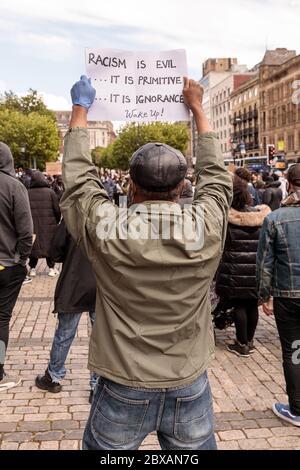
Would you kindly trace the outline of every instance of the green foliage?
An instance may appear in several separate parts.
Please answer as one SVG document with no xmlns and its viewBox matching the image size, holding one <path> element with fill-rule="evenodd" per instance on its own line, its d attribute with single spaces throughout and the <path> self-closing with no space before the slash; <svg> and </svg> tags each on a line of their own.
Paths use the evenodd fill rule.
<svg viewBox="0 0 300 470">
<path fill-rule="evenodd" d="M 129 162 L 133 153 L 141 146 L 149 142 L 160 142 L 165 143 L 185 153 L 189 139 L 189 132 L 185 123 L 175 123 L 175 124 L 156 122 L 157 123 L 135 125 L 135 123 L 127 124 L 120 132 L 112 147 L 111 156 L 109 159 L 113 167 L 124 170 L 129 169 Z"/>
<path fill-rule="evenodd" d="M 56 161 L 60 142 L 59 136 L 56 124 L 55 114 L 51 111 L 47 109 L 43 102 L 38 96 L 37 92 L 30 89 L 28 95 L 20 98 L 12 92 L 5 93 L 0 99 L 0 141 L 4 142 L 11 148 L 15 161 L 15 166 L 31 167 L 35 158 L 37 163 L 37 167 L 42 170 L 45 168 L 45 162 L 50 161 Z"/>
<path fill-rule="evenodd" d="M 15 162 L 15 166 L 30 167 L 32 166 L 33 159 L 36 159 L 37 167 L 42 170 L 45 168 L 45 161 L 56 161 L 60 142 L 56 125 L 52 118 L 46 115 L 41 115 L 36 112 L 31 113 L 27 115 L 21 112 L 8 109 L 0 109 L 0 140 L 6 143 L 11 149 Z"/>
<path fill-rule="evenodd" d="M 49 110 L 44 103 L 42 99 L 38 94 L 36 90 L 30 89 L 25 96 L 19 97 L 13 91 L 5 92 L 0 98 L 0 109 L 7 109 L 21 112 L 27 115 L 33 112 L 43 115 L 47 116 L 55 121 L 56 121 L 55 113 Z"/>
<path fill-rule="evenodd" d="M 112 154 L 112 152 L 113 144 L 110 144 L 107 148 L 101 147 L 97 147 L 93 149 L 91 153 L 93 162 L 96 165 L 100 167 L 107 168 L 115 168 L 113 159 Z"/>
</svg>

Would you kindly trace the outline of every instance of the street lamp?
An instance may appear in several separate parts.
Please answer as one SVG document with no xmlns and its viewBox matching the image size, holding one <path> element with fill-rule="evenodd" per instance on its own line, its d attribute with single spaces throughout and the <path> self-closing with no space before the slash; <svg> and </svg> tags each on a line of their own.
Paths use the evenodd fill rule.
<svg viewBox="0 0 300 470">
<path fill-rule="evenodd" d="M 22 146 L 20 147 L 20 151 L 22 154 L 25 161 L 26 150 L 27 148 L 26 144 L 22 144 Z M 37 166 L 36 157 L 33 157 L 33 169 L 36 170 L 37 168 Z M 29 167 L 30 165 L 31 167 L 32 161 L 30 158 Z"/>
</svg>

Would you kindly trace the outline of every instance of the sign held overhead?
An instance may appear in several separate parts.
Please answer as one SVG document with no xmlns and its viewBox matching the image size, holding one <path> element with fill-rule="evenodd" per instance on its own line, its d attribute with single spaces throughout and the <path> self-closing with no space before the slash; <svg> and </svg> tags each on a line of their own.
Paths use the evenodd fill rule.
<svg viewBox="0 0 300 470">
<path fill-rule="evenodd" d="M 109 120 L 142 122 L 159 121 L 180 121 L 189 120 L 189 112 L 183 101 L 183 77 L 187 75 L 187 67 L 186 54 L 184 50 L 178 50 L 158 52 L 137 52 L 106 49 L 86 49 L 86 72 L 96 90 L 96 97 L 94 103 L 90 109 L 88 120 Z"/>
</svg>

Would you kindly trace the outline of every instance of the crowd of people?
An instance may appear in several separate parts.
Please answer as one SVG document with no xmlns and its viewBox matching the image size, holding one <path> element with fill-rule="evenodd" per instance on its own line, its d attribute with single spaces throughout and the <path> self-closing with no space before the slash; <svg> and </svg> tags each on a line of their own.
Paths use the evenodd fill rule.
<svg viewBox="0 0 300 470">
<path fill-rule="evenodd" d="M 283 364 L 289 403 L 274 403 L 273 410 L 279 418 L 300 427 L 300 364 L 295 361 L 294 345 L 300 338 L 300 164 L 295 164 L 286 172 L 250 172 L 245 168 L 237 168 L 232 174 L 225 168 L 219 143 L 204 114 L 201 106 L 203 91 L 195 81 L 186 79 L 183 92 L 186 104 L 193 113 L 199 135 L 196 158 L 195 176 L 188 174 L 186 160 L 180 152 L 164 144 L 150 143 L 138 149 L 131 159 L 129 173 L 96 169 L 88 155 L 87 112 L 95 97 L 95 91 L 85 76 L 72 87 L 73 112 L 65 144 L 63 175 L 52 178 L 38 171 L 14 170 L 11 151 L 4 143 L 0 143 L 0 344 L 4 345 L 0 363 L 0 391 L 20 384 L 20 378 L 7 375 L 4 370 L 11 315 L 23 282 L 30 282 L 37 274 L 38 259 L 46 258 L 50 276 L 56 276 L 55 263 L 63 263 L 56 286 L 54 311 L 59 316 L 46 371 L 35 379 L 36 387 L 59 394 L 66 373 L 65 362 L 83 312 L 88 312 L 93 326 L 89 354 L 91 413 L 85 429 L 83 444 L 84 449 L 136 449 L 148 433 L 156 430 L 162 449 L 215 449 L 212 403 L 207 368 L 214 349 L 210 295 L 212 287 L 217 300 L 216 309 L 232 312 L 236 333 L 236 339 L 226 346 L 229 352 L 245 359 L 256 353 L 255 336 L 260 306 L 267 315 L 275 315 L 283 353 Z M 167 210 L 176 202 L 183 208 L 201 206 L 204 212 L 203 245 L 189 251 L 185 232 L 182 239 L 171 235 L 167 241 L 160 233 L 152 239 L 98 238 L 96 229 L 100 207 L 116 207 L 121 195 L 128 195 L 129 203 L 143 211 L 154 204 L 164 202 L 157 212 L 160 227 L 166 214 L 174 230 L 177 218 Z"/>
</svg>

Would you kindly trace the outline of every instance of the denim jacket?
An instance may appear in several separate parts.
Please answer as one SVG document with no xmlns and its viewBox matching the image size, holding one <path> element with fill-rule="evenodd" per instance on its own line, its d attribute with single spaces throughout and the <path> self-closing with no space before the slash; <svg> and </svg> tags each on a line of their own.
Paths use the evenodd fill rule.
<svg viewBox="0 0 300 470">
<path fill-rule="evenodd" d="M 281 208 L 271 213 L 265 220 L 261 232 L 257 255 L 257 277 L 258 295 L 261 300 L 265 302 L 273 295 L 273 297 L 296 298 L 300 298 L 300 190 L 289 195 L 287 199 L 283 202 Z"/>
</svg>

